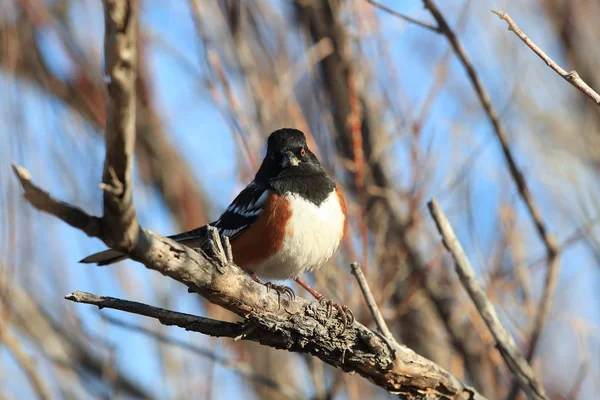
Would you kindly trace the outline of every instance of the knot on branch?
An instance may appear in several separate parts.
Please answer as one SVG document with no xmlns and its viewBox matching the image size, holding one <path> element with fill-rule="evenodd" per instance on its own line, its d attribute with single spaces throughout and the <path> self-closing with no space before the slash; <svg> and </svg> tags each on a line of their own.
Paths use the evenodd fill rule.
<svg viewBox="0 0 600 400">
<path fill-rule="evenodd" d="M 580 77 L 577 71 L 573 70 L 566 75 L 567 80 L 572 82 L 576 81 L 580 79 Z"/>
<path fill-rule="evenodd" d="M 104 180 L 108 182 L 103 182 L 99 184 L 99 188 L 106 193 L 108 193 L 117 198 L 121 198 L 124 192 L 124 186 L 116 174 L 115 170 L 112 166 L 108 166 L 107 170 L 108 172 L 109 178 Z"/>
<path fill-rule="evenodd" d="M 209 225 L 207 227 L 207 238 L 206 251 L 203 250 L 207 258 L 211 260 L 215 265 L 219 273 L 223 274 L 226 272 L 226 268 L 234 265 L 233 256 L 230 242 L 228 237 L 220 235 L 218 229 L 213 226 Z"/>
</svg>

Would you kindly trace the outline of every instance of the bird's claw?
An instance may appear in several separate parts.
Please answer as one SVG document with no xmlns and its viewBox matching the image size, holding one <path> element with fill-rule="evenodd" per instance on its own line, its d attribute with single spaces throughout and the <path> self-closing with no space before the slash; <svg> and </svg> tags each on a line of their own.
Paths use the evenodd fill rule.
<svg viewBox="0 0 600 400">
<path fill-rule="evenodd" d="M 346 328 L 350 328 L 353 324 L 355 320 L 352 312 L 348 306 L 335 303 L 332 300 L 324 298 L 319 299 L 319 303 L 327 308 L 327 317 L 331 318 L 334 307 L 338 312 L 342 321 L 342 334 Z"/>
<path fill-rule="evenodd" d="M 293 290 L 289 287 L 284 285 L 275 284 L 271 282 L 266 282 L 265 285 L 268 292 L 271 288 L 272 289 L 276 291 L 278 295 L 278 299 L 280 302 L 280 298 L 281 294 L 286 295 L 288 296 L 290 301 L 293 301 L 295 298 L 295 294 Z"/>
<path fill-rule="evenodd" d="M 320 304 L 326 307 L 327 314 L 327 318 L 331 318 L 332 314 L 333 306 L 333 301 L 324 297 L 319 300 L 319 302 Z"/>
</svg>

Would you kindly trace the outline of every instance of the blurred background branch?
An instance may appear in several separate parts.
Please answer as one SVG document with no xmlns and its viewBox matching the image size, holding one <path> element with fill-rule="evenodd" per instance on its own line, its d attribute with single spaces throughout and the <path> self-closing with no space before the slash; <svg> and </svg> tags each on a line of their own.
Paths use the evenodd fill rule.
<svg viewBox="0 0 600 400">
<path fill-rule="evenodd" d="M 541 49 L 523 32 L 509 15 L 499 10 L 492 10 L 500 19 L 506 21 L 509 27 L 509 30 L 513 32 L 537 55 L 554 71 L 560 76 L 586 95 L 598 105 L 600 106 L 600 95 L 584 81 L 583 81 L 577 72 L 578 71 L 572 70 L 568 72 L 561 67 L 555 62 Z"/>
<path fill-rule="evenodd" d="M 168 235 L 212 220 L 253 176 L 256 163 L 262 158 L 264 139 L 272 130 L 288 125 L 304 130 L 323 161 L 343 184 L 351 214 L 348 238 L 334 260 L 310 279 L 327 295 L 349 305 L 359 320 L 376 328 L 347 264 L 360 259 L 374 298 L 393 336 L 422 355 L 432 359 L 491 399 L 506 398 L 513 380 L 492 338 L 452 272 L 452 259 L 441 249 L 437 233 L 426 212 L 425 202 L 434 195 L 447 213 L 487 295 L 523 354 L 536 350 L 531 365 L 550 398 L 592 398 L 600 391 L 599 336 L 600 231 L 597 226 L 600 204 L 600 109 L 537 60 L 489 10 L 500 7 L 565 70 L 575 70 L 594 89 L 600 88 L 599 4 L 593 0 L 498 1 L 438 0 L 435 5 L 466 53 L 505 134 L 505 143 L 534 200 L 545 231 L 555 233 L 561 268 L 552 259 L 509 170 L 495 130 L 452 46 L 423 1 L 309 0 L 240 2 L 209 0 L 172 1 L 141 0 L 137 93 L 137 137 L 134 176 L 136 206 L 142 226 Z M 224 364 L 168 342 L 111 323 L 86 307 L 75 308 L 61 298 L 75 288 L 125 298 L 222 320 L 237 321 L 235 316 L 191 297 L 181 286 L 130 262 L 105 269 L 80 268 L 75 262 L 102 245 L 25 206 L 9 163 L 24 165 L 47 187 L 62 188 L 56 195 L 100 215 L 104 108 L 101 4 L 90 0 L 9 0 L 0 4 L 0 156 L 0 310 L 0 324 L 36 368 L 34 380 L 15 353 L 0 340 L 0 398 L 280 398 L 282 391 L 313 399 L 387 398 L 383 390 L 310 358 L 241 342 L 215 341 L 133 317 L 129 322 L 169 338 L 197 344 L 219 358 L 251 367 L 272 384 L 266 385 Z"/>
</svg>

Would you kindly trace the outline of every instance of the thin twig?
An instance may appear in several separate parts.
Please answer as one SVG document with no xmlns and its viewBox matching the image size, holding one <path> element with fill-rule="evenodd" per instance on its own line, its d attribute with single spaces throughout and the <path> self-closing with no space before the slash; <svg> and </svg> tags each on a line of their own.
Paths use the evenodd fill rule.
<svg viewBox="0 0 600 400">
<path fill-rule="evenodd" d="M 380 332 L 388 339 L 394 341 L 395 340 L 386 323 L 378 307 L 370 289 L 367 281 L 358 262 L 353 262 L 351 265 L 352 274 L 355 276 L 370 311 Z"/>
<path fill-rule="evenodd" d="M 497 343 L 497 347 L 509 368 L 514 374 L 525 393 L 532 399 L 548 400 L 543 388 L 535 377 L 532 369 L 517 347 L 512 337 L 500 320 L 492 304 L 487 297 L 484 290 L 478 282 L 473 269 L 447 218 L 436 200 L 432 199 L 428 204 L 429 210 L 436 224 L 444 244 L 453 256 L 457 273 L 461 281 Z"/>
<path fill-rule="evenodd" d="M 472 63 L 460 41 L 433 0 L 422 0 L 425 6 L 437 22 L 441 30 L 441 34 L 446 37 L 467 73 L 468 77 L 476 92 L 481 104 L 494 128 L 495 133 L 500 144 L 512 178 L 515 182 L 520 196 L 525 204 L 540 237 L 545 246 L 548 260 L 548 269 L 545 280 L 544 287 L 540 303 L 530 335 L 530 342 L 526 360 L 531 361 L 533 357 L 550 312 L 552 299 L 557 282 L 560 267 L 559 254 L 559 245 L 554 236 L 550 234 L 542 218 L 540 210 L 535 202 L 524 177 L 516 162 L 508 143 L 508 135 L 496 111 L 491 102 L 490 97 L 474 68 Z M 515 382 L 513 389 L 518 388 Z"/>
<path fill-rule="evenodd" d="M 375 7 L 380 9 L 398 18 L 410 23 L 415 24 L 424 28 L 438 33 L 440 32 L 439 27 L 434 26 L 422 21 L 416 19 L 398 12 L 376 1 L 372 0 L 367 0 L 367 2 L 371 4 Z"/>
<path fill-rule="evenodd" d="M 99 237 L 101 230 L 99 218 L 88 215 L 85 211 L 54 198 L 47 192 L 34 185 L 31 181 L 30 173 L 24 168 L 18 165 L 12 164 L 13 171 L 18 178 L 24 191 L 24 197 L 36 208 L 59 218 L 68 224 L 84 232 L 89 236 L 94 237 Z"/>
<path fill-rule="evenodd" d="M 590 98 L 600 107 L 600 95 L 583 80 L 582 80 L 577 71 L 573 70 L 568 72 L 556 63 L 524 33 L 507 13 L 496 9 L 492 9 L 491 12 L 497 15 L 502 20 L 506 21 L 508 25 L 508 30 L 513 32 L 536 54 L 545 62 L 545 64 L 573 86 Z"/>
<path fill-rule="evenodd" d="M 234 338 L 246 329 L 243 324 L 226 322 L 184 313 L 177 312 L 132 301 L 105 296 L 101 296 L 81 291 L 75 291 L 65 296 L 65 299 L 74 302 L 95 305 L 100 309 L 107 308 L 114 309 L 157 319 L 164 325 L 173 326 L 178 326 L 187 330 L 198 332 L 211 336 L 220 337 L 229 337 Z"/>
</svg>

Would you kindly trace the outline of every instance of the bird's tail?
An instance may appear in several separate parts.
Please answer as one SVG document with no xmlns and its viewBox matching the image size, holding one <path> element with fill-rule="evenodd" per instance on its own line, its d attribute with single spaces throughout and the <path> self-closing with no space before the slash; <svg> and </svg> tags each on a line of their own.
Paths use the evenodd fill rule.
<svg viewBox="0 0 600 400">
<path fill-rule="evenodd" d="M 201 247 L 207 235 L 207 225 L 199 228 L 189 231 L 174 235 L 168 236 L 168 238 L 189 247 L 196 248 Z M 88 256 L 79 261 L 81 263 L 94 263 L 98 266 L 106 266 L 126 259 L 129 257 L 118 251 L 110 249 L 105 250 Z"/>
<path fill-rule="evenodd" d="M 111 264 L 127 259 L 128 257 L 122 253 L 111 249 L 103 251 L 90 255 L 79 261 L 81 263 L 95 263 L 99 266 L 103 266 Z"/>
</svg>

